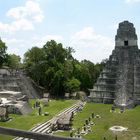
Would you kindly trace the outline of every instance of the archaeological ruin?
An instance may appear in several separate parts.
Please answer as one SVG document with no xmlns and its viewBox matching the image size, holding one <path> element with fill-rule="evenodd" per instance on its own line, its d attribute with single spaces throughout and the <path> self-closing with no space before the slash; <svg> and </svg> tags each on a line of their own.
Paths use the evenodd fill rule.
<svg viewBox="0 0 140 140">
<path fill-rule="evenodd" d="M 5 67 L 0 69 L 0 115 L 1 115 L 4 109 L 4 108 L 8 108 L 7 109 L 9 113 L 22 114 L 26 114 L 31 112 L 33 110 L 29 107 L 28 103 L 28 99 L 40 98 L 38 92 L 33 85 L 32 81 L 20 70 L 16 71 L 18 70 L 11 69 L 7 67 Z"/>
<path fill-rule="evenodd" d="M 106 64 L 97 81 L 93 88 L 94 89 L 90 89 L 90 94 L 89 99 L 92 101 L 102 103 L 113 103 L 115 107 L 124 108 L 133 108 L 135 105 L 140 104 L 140 50 L 138 49 L 137 40 L 137 36 L 134 25 L 128 21 L 125 21 L 120 23 L 118 28 L 117 30 L 117 34 L 115 37 L 115 48 L 110 56 L 108 62 L 107 60 Z"/>
</svg>

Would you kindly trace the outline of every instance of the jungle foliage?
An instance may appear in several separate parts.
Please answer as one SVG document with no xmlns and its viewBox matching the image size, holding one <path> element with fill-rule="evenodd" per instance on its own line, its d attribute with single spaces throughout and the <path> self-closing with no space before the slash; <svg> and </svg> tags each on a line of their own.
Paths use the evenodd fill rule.
<svg viewBox="0 0 140 140">
<path fill-rule="evenodd" d="M 84 60 L 80 62 L 73 57 L 74 50 L 70 47 L 64 48 L 62 44 L 57 42 L 53 40 L 52 40 L 46 43 L 42 48 L 37 47 L 33 47 L 25 53 L 24 58 L 24 66 L 29 76 L 40 86 L 44 87 L 47 91 L 51 93 L 51 95 L 58 96 L 64 96 L 64 93 L 67 92 L 71 93 L 80 90 L 88 91 L 88 88 L 92 88 L 93 84 L 96 80 L 102 68 L 102 64 L 95 64 L 90 61 L 86 60 Z"/>
</svg>

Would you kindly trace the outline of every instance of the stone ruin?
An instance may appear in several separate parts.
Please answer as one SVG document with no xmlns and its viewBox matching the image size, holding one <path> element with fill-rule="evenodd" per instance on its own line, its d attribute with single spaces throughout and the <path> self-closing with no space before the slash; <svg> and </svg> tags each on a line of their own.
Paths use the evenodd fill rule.
<svg viewBox="0 0 140 140">
<path fill-rule="evenodd" d="M 0 108 L 1 106 L 0 110 L 3 110 L 6 106 L 9 113 L 24 114 L 30 113 L 33 110 L 29 107 L 28 103 L 28 99 L 31 98 L 39 98 L 38 92 L 37 92 L 33 86 L 31 80 L 26 77 L 22 71 L 18 71 L 13 69 L 10 69 L 7 67 L 0 69 Z"/>
<path fill-rule="evenodd" d="M 140 104 L 140 50 L 138 49 L 137 40 L 137 35 L 134 28 L 133 24 L 128 21 L 124 21 L 119 24 L 119 28 L 117 30 L 117 34 L 115 37 L 115 48 L 110 56 L 108 62 L 107 60 L 106 64 L 97 81 L 93 88 L 94 89 L 90 89 L 90 94 L 89 99 L 92 101 L 102 103 L 113 103 L 115 107 L 124 108 L 131 108 L 135 106 L 136 105 Z"/>
</svg>

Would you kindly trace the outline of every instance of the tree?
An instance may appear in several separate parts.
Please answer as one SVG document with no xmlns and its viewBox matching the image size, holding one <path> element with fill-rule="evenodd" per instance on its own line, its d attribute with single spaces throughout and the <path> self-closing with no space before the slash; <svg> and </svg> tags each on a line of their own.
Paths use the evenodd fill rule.
<svg viewBox="0 0 140 140">
<path fill-rule="evenodd" d="M 35 46 L 36 47 L 33 47 L 24 54 L 24 64 L 26 64 L 25 67 L 27 66 L 28 67 L 32 66 L 31 65 L 39 63 L 44 60 L 44 57 L 45 55 L 42 48 L 39 48 Z"/>
<path fill-rule="evenodd" d="M 67 90 L 67 91 L 71 93 L 79 90 L 80 88 L 80 86 L 81 82 L 77 79 L 73 77 L 73 78 L 68 80 L 68 81 L 65 82 L 65 86 Z"/>
<path fill-rule="evenodd" d="M 45 52 L 45 57 L 47 58 L 44 58 L 48 61 L 49 65 L 52 65 L 53 66 L 57 63 L 64 63 L 66 58 L 66 50 L 64 49 L 62 44 L 60 43 L 57 44 L 57 42 L 53 40 L 49 41 L 43 46 L 43 48 Z"/>
<path fill-rule="evenodd" d="M 6 53 L 7 47 L 4 42 L 0 39 L 0 67 L 2 67 L 3 63 L 6 62 L 7 54 Z"/>
<path fill-rule="evenodd" d="M 95 66 L 95 79 L 94 83 L 95 83 L 97 79 L 99 76 L 99 75 L 103 68 L 104 67 L 102 63 L 99 64 L 98 62 Z"/>
<path fill-rule="evenodd" d="M 88 60 L 85 60 L 81 61 L 81 64 L 83 68 L 82 67 L 82 71 L 83 77 L 82 75 L 83 87 L 82 88 L 86 91 L 89 89 L 87 88 L 92 88 L 95 80 L 96 75 L 95 64 Z"/>
<path fill-rule="evenodd" d="M 48 69 L 47 69 L 45 73 L 46 81 L 47 81 L 46 83 L 49 91 L 54 95 L 59 96 L 63 96 L 64 94 L 64 85 L 63 87 L 65 78 L 64 75 L 64 64 L 66 60 L 67 53 L 66 49 L 64 49 L 62 44 L 60 43 L 58 43 L 53 40 L 49 41 L 43 46 L 43 49 L 45 53 L 45 60 L 47 64 Z"/>
<path fill-rule="evenodd" d="M 20 56 L 19 56 L 15 54 L 10 54 L 8 55 L 7 56 L 7 64 L 10 68 L 14 69 L 18 69 L 19 68 L 21 63 L 20 62 L 21 59 Z"/>
<path fill-rule="evenodd" d="M 24 56 L 24 65 L 30 77 L 39 85 L 43 86 L 50 94 L 58 97 L 63 96 L 65 92 L 74 92 L 81 89 L 81 90 L 88 91 L 88 89 L 92 87 L 96 80 L 102 68 L 102 64 L 95 64 L 87 60 L 84 60 L 80 62 L 73 57 L 72 54 L 75 51 L 70 47 L 64 48 L 62 44 L 57 42 L 53 40 L 46 42 L 44 46 L 42 48 L 34 47 L 27 51 Z"/>
<path fill-rule="evenodd" d="M 69 47 L 67 47 L 66 50 L 66 56 L 67 60 L 73 60 L 74 59 L 72 55 L 72 53 L 75 53 L 75 50 L 73 48 Z"/>
<path fill-rule="evenodd" d="M 74 71 L 73 76 L 81 82 L 80 88 L 82 89 L 80 90 L 88 91 L 88 87 L 89 88 L 94 85 L 93 84 L 91 81 L 92 77 L 91 79 L 91 72 L 90 74 L 89 69 L 83 62 L 79 62 L 75 61 L 74 64 Z"/>
<path fill-rule="evenodd" d="M 63 45 L 60 43 L 58 43 L 53 40 L 50 41 L 48 41 L 43 47 L 43 48 L 34 47 L 26 52 L 24 56 L 24 64 L 30 77 L 36 82 L 40 85 L 46 88 L 52 95 L 59 96 L 63 96 L 64 94 L 64 82 L 67 78 L 68 79 L 66 74 L 65 73 L 65 65 L 67 60 L 72 58 L 71 51 L 73 50 L 69 48 L 69 53 L 67 49 L 63 48 Z"/>
<path fill-rule="evenodd" d="M 35 46 L 36 47 L 33 47 L 24 54 L 24 66 L 27 72 L 32 79 L 39 85 L 44 86 L 45 81 L 46 83 L 45 79 L 46 63 L 44 58 L 45 56 L 44 52 L 42 48 L 39 48 Z"/>
</svg>

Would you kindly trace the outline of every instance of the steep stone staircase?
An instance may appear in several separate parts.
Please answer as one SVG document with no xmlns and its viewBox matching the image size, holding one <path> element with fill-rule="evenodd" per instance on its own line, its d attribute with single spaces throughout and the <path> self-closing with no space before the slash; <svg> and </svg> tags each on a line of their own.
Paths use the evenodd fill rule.
<svg viewBox="0 0 140 140">
<path fill-rule="evenodd" d="M 26 96 L 31 99 L 40 98 L 41 89 L 40 91 L 39 87 L 35 86 L 34 82 L 21 71 L 18 71 L 17 73 L 13 75 L 12 73 L 8 75 L 2 76 L 4 75 L 0 75 L 0 91 L 6 90 L 7 91 L 16 91 L 20 92 L 24 95 L 28 95 Z M 6 70 L 4 70 L 8 72 L 10 71 Z"/>
<path fill-rule="evenodd" d="M 36 98 L 40 98 L 38 92 L 35 88 L 30 78 L 22 74 L 21 74 L 19 78 L 21 79 L 18 81 L 18 83 L 21 88 L 21 89 L 25 95 L 26 94 L 28 97 L 28 98 L 32 99 Z"/>
</svg>

